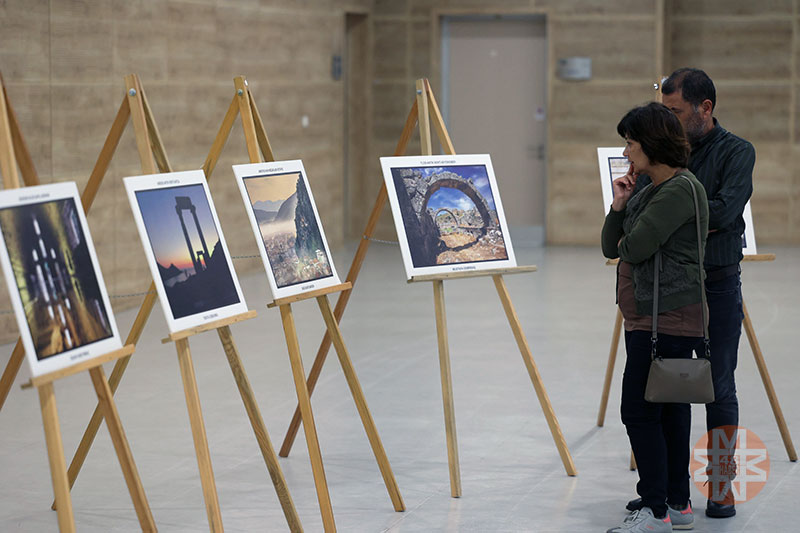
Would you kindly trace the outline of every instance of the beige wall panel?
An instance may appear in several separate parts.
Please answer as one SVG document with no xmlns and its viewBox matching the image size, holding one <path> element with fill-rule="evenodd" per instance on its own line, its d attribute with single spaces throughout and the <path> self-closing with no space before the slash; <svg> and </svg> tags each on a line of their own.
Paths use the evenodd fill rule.
<svg viewBox="0 0 800 533">
<path fill-rule="evenodd" d="M 217 29 L 215 7 L 184 2 L 170 2 L 168 9 L 168 78 L 189 81 L 197 81 L 201 82 L 220 77 L 227 73 L 226 58 L 221 54 Z"/>
<path fill-rule="evenodd" d="M 384 15 L 406 14 L 409 9 L 409 2 L 413 0 L 374 0 L 374 6 L 375 12 Z"/>
<path fill-rule="evenodd" d="M 374 110 L 375 114 L 373 125 L 374 139 L 378 141 L 385 141 L 396 144 L 415 98 L 413 80 L 402 83 L 376 83 L 373 87 Z M 388 153 L 377 152 L 379 156 L 392 154 L 394 150 L 394 144 Z"/>
<path fill-rule="evenodd" d="M 109 75 L 112 71 L 113 55 L 112 47 L 113 43 L 112 24 L 110 18 L 59 18 L 53 15 L 50 22 L 51 34 L 51 78 L 53 83 L 106 83 Z"/>
<path fill-rule="evenodd" d="M 691 66 L 705 69 L 715 82 L 725 79 L 778 79 L 789 78 L 791 74 L 792 36 L 792 23 L 790 18 L 783 20 L 757 20 L 744 18 L 736 21 L 710 19 L 682 20 L 674 24 L 671 42 L 672 52 L 671 64 L 677 66 Z"/>
<path fill-rule="evenodd" d="M 654 93 L 650 84 L 644 81 L 639 85 L 633 83 L 616 85 L 584 83 L 555 82 L 553 87 L 552 102 L 550 113 L 551 143 L 560 142 L 582 142 L 593 143 L 597 146 L 618 144 L 619 140 L 616 130 L 617 123 L 629 109 L 653 99 Z"/>
<path fill-rule="evenodd" d="M 50 41 L 49 2 L 45 0 L 10 0 L 0 3 L 0 70 L 8 83 L 12 80 L 16 82 L 43 80 L 49 80 L 50 70 Z"/>
<path fill-rule="evenodd" d="M 376 78 L 400 78 L 406 75 L 407 22 L 391 20 L 376 20 L 374 24 L 374 74 Z"/>
<path fill-rule="evenodd" d="M 789 237 L 788 242 L 794 244 L 800 244 L 800 148 L 793 147 L 792 154 L 793 154 L 792 177 L 790 188 L 791 206 L 789 224 Z"/>
<path fill-rule="evenodd" d="M 575 56 L 587 56 L 592 58 L 592 78 L 596 80 L 615 80 L 620 81 L 625 78 L 640 79 L 645 75 L 652 73 L 653 77 L 658 76 L 653 71 L 653 58 L 655 54 L 655 45 L 652 35 L 653 21 L 625 20 L 581 21 L 555 19 L 551 25 L 551 44 L 555 58 Z"/>
<path fill-rule="evenodd" d="M 753 174 L 754 196 L 768 197 L 785 196 L 790 194 L 793 181 L 793 151 L 788 143 L 760 143 L 755 145 L 756 153 L 756 163 Z"/>
<path fill-rule="evenodd" d="M 678 16 L 694 16 L 703 15 L 707 16 L 732 15 L 792 15 L 792 0 L 760 0 L 756 2 L 749 0 L 672 0 L 672 12 Z"/>
<path fill-rule="evenodd" d="M 149 83 L 167 80 L 168 48 L 168 37 L 169 29 L 166 23 L 158 17 L 149 17 L 142 19 L 115 19 L 113 25 L 113 77 L 120 79 L 129 74 L 134 73 L 138 74 L 144 83 Z"/>
<path fill-rule="evenodd" d="M 51 149 L 52 145 L 51 132 L 51 89 L 49 83 L 6 83 L 8 97 L 15 112 L 26 144 L 33 160 L 34 166 L 41 181 L 46 182 L 52 181 L 52 168 Z"/>
<path fill-rule="evenodd" d="M 431 69 L 431 25 L 430 21 L 411 22 L 412 43 L 411 56 L 411 77 L 415 78 L 431 78 L 435 76 Z"/>
<path fill-rule="evenodd" d="M 758 244 L 775 244 L 788 242 L 789 238 L 789 220 L 791 213 L 791 202 L 789 197 L 762 198 L 754 196 L 751 202 L 754 226 L 757 233 Z"/>
<path fill-rule="evenodd" d="M 112 85 L 88 84 L 77 84 L 53 88 L 52 109 L 52 148 L 53 174 L 59 181 L 66 175 L 80 174 L 79 187 L 84 186 L 105 139 L 122 98 L 123 87 L 118 83 Z"/>
<path fill-rule="evenodd" d="M 757 242 L 765 244 L 784 242 L 789 236 L 788 232 L 792 206 L 791 199 L 793 171 L 791 166 L 793 161 L 791 148 L 788 143 L 760 143 L 756 148 L 757 159 L 753 179 L 754 190 L 751 200 Z"/>
<path fill-rule="evenodd" d="M 593 15 L 654 15 L 656 0 L 620 0 L 608 1 L 586 0 L 533 0 L 532 4 L 538 7 L 545 7 L 550 9 L 552 13 L 559 15 L 576 15 L 580 16 Z"/>
<path fill-rule="evenodd" d="M 789 130 L 789 109 L 791 98 L 791 88 L 787 86 L 754 86 L 717 84 L 717 104 L 714 114 L 725 128 L 755 144 L 762 142 L 780 142 L 788 140 Z"/>
<path fill-rule="evenodd" d="M 63 17 L 87 19 L 110 19 L 112 10 L 112 3 L 105 0 L 50 0 L 50 14 L 54 17 Z"/>
</svg>

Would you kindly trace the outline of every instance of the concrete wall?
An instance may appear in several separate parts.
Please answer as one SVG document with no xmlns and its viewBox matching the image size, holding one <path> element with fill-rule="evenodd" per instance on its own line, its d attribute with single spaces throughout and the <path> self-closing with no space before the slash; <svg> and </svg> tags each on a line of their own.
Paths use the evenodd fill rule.
<svg viewBox="0 0 800 533">
<path fill-rule="evenodd" d="M 718 87 L 717 117 L 725 127 L 754 143 L 757 153 L 753 207 L 757 240 L 760 244 L 800 244 L 800 171 L 793 170 L 800 161 L 800 127 L 797 120 L 798 83 L 800 2 L 796 0 L 753 2 L 746 0 L 384 0 L 377 0 L 375 11 L 374 151 L 377 156 L 392 152 L 413 95 L 413 79 L 424 76 L 438 82 L 437 29 L 441 15 L 475 13 L 543 13 L 547 15 L 550 47 L 547 237 L 549 244 L 596 244 L 603 214 L 595 151 L 596 146 L 621 144 L 614 126 L 628 108 L 654 98 L 652 82 L 682 65 L 706 69 Z M 564 82 L 554 76 L 556 58 L 578 55 L 593 58 L 593 79 L 587 82 Z M 390 218 L 383 217 L 380 228 L 384 236 L 392 235 Z"/>
<path fill-rule="evenodd" d="M 331 55 L 343 53 L 346 11 L 371 12 L 372 0 L 5 0 L 0 2 L 0 69 L 42 182 L 74 180 L 83 189 L 124 95 L 123 75 L 136 72 L 141 79 L 174 170 L 200 169 L 234 94 L 233 76 L 245 74 L 267 128 L 276 157 L 284 159 L 303 158 L 327 236 L 335 248 L 343 244 L 344 83 L 331 77 Z M 143 292 L 151 279 L 121 180 L 124 176 L 142 174 L 131 128 L 129 124 L 88 218 L 110 295 Z M 211 181 L 211 190 L 232 255 L 258 254 L 230 165 L 248 161 L 241 126 L 238 119 Z M 0 317 L 0 342 L 7 342 L 17 335 L 13 315 L 3 313 Z M 259 259 L 234 261 L 238 274 L 263 269 Z M 140 305 L 140 297 L 112 299 L 116 309 Z M 11 310 L 4 283 L 0 289 L 0 310 Z M 301 127 L 301 116 L 309 116 L 308 128 Z"/>
</svg>

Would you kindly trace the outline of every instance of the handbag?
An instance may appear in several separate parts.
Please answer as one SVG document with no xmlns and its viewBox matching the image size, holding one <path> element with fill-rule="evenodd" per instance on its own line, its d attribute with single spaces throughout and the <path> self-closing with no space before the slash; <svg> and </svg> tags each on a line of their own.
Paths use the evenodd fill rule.
<svg viewBox="0 0 800 533">
<path fill-rule="evenodd" d="M 657 252 L 655 257 L 654 288 L 651 346 L 651 362 L 645 392 L 645 400 L 654 403 L 709 403 L 715 400 L 711 367 L 709 339 L 707 322 L 706 295 L 702 272 L 702 250 L 698 200 L 694 183 L 684 176 L 680 176 L 688 181 L 691 187 L 695 208 L 697 232 L 700 286 L 704 341 L 704 356 L 689 359 L 681 358 L 664 358 L 657 355 L 658 292 L 661 261 L 661 250 Z"/>
</svg>

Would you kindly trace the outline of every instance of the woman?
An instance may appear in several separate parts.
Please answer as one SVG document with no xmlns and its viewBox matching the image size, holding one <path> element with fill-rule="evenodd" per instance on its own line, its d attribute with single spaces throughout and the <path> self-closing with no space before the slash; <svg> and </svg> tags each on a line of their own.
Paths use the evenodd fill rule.
<svg viewBox="0 0 800 533">
<path fill-rule="evenodd" d="M 607 532 L 671 532 L 672 528 L 691 529 L 693 522 L 689 493 L 690 428 L 691 414 L 689 404 L 646 402 L 644 395 L 651 360 L 654 268 L 656 252 L 661 251 L 661 266 L 659 272 L 657 354 L 666 358 L 689 358 L 703 336 L 700 270 L 703 260 L 698 253 L 696 212 L 691 183 L 696 191 L 700 216 L 701 249 L 705 248 L 708 223 L 708 205 L 704 188 L 686 167 L 690 148 L 679 120 L 668 108 L 658 102 L 630 110 L 617 125 L 617 132 L 627 141 L 623 154 L 631 161 L 627 174 L 613 182 L 614 199 L 602 230 L 602 246 L 605 257 L 620 259 L 617 272 L 617 300 L 624 319 L 627 357 L 623 380 L 621 413 L 636 460 L 640 479 L 637 488 L 643 507 L 626 518 L 622 525 Z M 632 196 L 636 179 L 641 173 L 650 176 L 652 183 Z"/>
</svg>

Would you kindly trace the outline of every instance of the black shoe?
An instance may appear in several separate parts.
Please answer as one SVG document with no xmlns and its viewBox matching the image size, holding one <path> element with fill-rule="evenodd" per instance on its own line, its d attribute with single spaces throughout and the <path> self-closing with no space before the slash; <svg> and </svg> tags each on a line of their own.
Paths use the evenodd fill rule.
<svg viewBox="0 0 800 533">
<path fill-rule="evenodd" d="M 715 502 L 712 500 L 708 500 L 705 515 L 711 518 L 727 518 L 732 517 L 736 514 L 735 505 L 733 504 L 722 504 Z"/>
<path fill-rule="evenodd" d="M 627 503 L 626 508 L 629 511 L 636 511 L 642 509 L 643 507 L 642 499 L 641 498 L 637 498 L 632 500 Z"/>
</svg>

